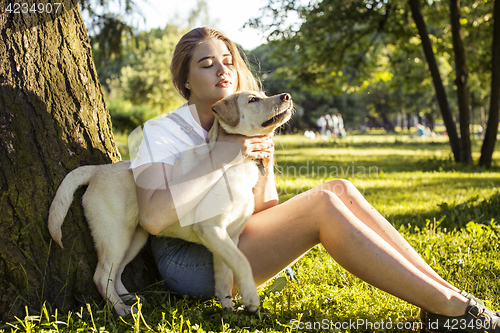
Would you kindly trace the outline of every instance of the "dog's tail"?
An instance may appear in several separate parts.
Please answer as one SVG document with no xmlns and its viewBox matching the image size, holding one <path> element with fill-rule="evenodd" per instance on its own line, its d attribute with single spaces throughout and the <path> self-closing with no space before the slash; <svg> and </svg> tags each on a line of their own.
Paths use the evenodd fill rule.
<svg viewBox="0 0 500 333">
<path fill-rule="evenodd" d="M 48 226 L 49 231 L 53 239 L 63 248 L 61 227 L 64 221 L 66 215 L 73 200 L 73 194 L 81 185 L 88 185 L 94 170 L 98 166 L 92 165 L 80 167 L 72 171 L 64 178 L 57 191 L 49 211 Z"/>
</svg>

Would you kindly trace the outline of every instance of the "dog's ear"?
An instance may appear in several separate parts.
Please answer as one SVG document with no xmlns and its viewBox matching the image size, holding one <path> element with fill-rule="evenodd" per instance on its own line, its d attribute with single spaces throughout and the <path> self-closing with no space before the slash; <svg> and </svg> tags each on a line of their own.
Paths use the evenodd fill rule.
<svg viewBox="0 0 500 333">
<path fill-rule="evenodd" d="M 208 142 L 211 144 L 215 144 L 216 140 L 217 142 L 219 131 L 219 123 L 217 117 L 216 119 L 215 117 L 214 122 L 208 134 Z M 210 148 L 213 149 L 213 146 Z"/>
<path fill-rule="evenodd" d="M 237 102 L 238 98 L 238 94 L 233 94 L 216 103 L 212 106 L 212 110 L 226 123 L 231 127 L 235 127 L 239 124 L 240 120 L 240 112 L 239 107 Z"/>
</svg>

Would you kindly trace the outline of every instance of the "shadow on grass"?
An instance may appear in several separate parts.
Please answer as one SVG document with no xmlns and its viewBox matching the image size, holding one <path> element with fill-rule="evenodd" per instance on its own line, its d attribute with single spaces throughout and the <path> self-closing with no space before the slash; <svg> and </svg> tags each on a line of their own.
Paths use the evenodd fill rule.
<svg viewBox="0 0 500 333">
<path fill-rule="evenodd" d="M 413 316 L 400 318 L 400 312 L 390 307 L 377 311 L 376 315 L 370 315 L 366 308 L 358 304 L 350 309 L 345 303 L 345 299 L 340 300 L 334 297 L 323 297 L 319 295 L 312 295 L 315 300 L 314 304 L 302 304 L 302 300 L 295 300 L 291 296 L 295 288 L 301 286 L 289 284 L 283 292 L 261 295 L 261 306 L 257 313 L 251 314 L 244 310 L 231 311 L 221 309 L 217 300 L 213 299 L 205 301 L 190 297 L 180 297 L 164 292 L 158 292 L 148 295 L 150 302 L 144 304 L 143 310 L 146 320 L 151 326 L 164 327 L 178 331 L 185 329 L 192 330 L 223 332 L 232 329 L 244 328 L 251 332 L 255 331 L 266 332 L 292 332 L 309 331 L 314 332 L 334 330 L 339 331 L 351 330 L 353 332 L 370 332 L 374 330 L 385 332 L 409 332 L 418 327 L 417 313 Z M 129 323 L 133 320 L 126 318 Z M 242 305 L 237 302 L 237 307 Z M 346 310 L 350 315 L 345 315 Z M 364 300 L 369 302 L 373 300 Z"/>
<path fill-rule="evenodd" d="M 471 173 L 492 172 L 500 172 L 500 166 L 494 162 L 492 167 L 488 169 L 483 168 L 476 165 L 469 165 L 455 162 L 451 156 L 435 156 L 426 158 L 420 155 L 416 150 L 414 154 L 387 153 L 383 155 L 369 154 L 362 155 L 358 153 L 352 155 L 343 153 L 336 154 L 326 151 L 322 154 L 311 154 L 298 151 L 285 151 L 281 155 L 278 151 L 277 157 L 278 165 L 280 169 L 284 170 L 288 169 L 305 170 L 311 173 L 315 171 L 328 174 L 338 172 L 338 176 L 333 175 L 330 177 L 342 177 L 342 172 L 345 177 L 358 172 L 364 168 L 374 168 L 385 173 L 422 171 L 423 172 L 456 172 Z"/>
<path fill-rule="evenodd" d="M 299 154 L 288 154 L 284 156 L 277 157 L 279 170 L 289 171 L 290 174 L 295 170 L 298 175 L 308 177 L 314 174 L 318 174 L 322 177 L 341 178 L 354 177 L 359 176 L 360 172 L 372 170 L 376 177 L 379 172 L 387 173 L 396 172 L 410 172 L 422 170 L 422 166 L 418 165 L 423 158 L 413 155 L 387 154 L 380 158 L 380 156 L 373 156 L 373 159 L 368 156 L 361 159 L 357 156 L 350 157 L 346 155 L 340 156 L 335 156 L 326 154 L 319 156 L 310 157 Z M 471 169 L 470 172 L 475 172 Z"/>
<path fill-rule="evenodd" d="M 417 149 L 427 149 L 431 150 L 440 149 L 445 149 L 451 151 L 449 143 L 438 139 L 427 139 L 423 140 L 415 138 L 410 138 L 406 136 L 390 136 L 380 135 L 379 138 L 383 138 L 382 140 L 378 139 L 376 135 L 372 135 L 361 138 L 351 137 L 346 139 L 330 140 L 323 141 L 317 140 L 308 140 L 299 138 L 294 140 L 288 140 L 284 139 L 280 141 L 279 138 L 277 147 L 285 149 L 310 148 L 345 148 L 349 147 L 356 148 L 391 148 L 398 147 L 398 149 L 408 149 L 412 150 Z M 473 145 L 480 147 L 478 142 L 473 142 Z M 374 141 L 369 141 L 371 136 Z"/>
<path fill-rule="evenodd" d="M 493 221 L 499 224 L 500 214 L 500 191 L 483 200 L 476 197 L 457 205 L 446 203 L 440 203 L 436 205 L 436 209 L 428 212 L 404 214 L 394 214 L 387 217 L 390 222 L 398 228 L 402 225 L 406 227 L 408 224 L 422 228 L 425 227 L 428 221 L 441 221 L 439 225 L 441 228 L 454 229 L 460 229 L 465 227 L 470 221 L 480 224 L 489 224 Z"/>
</svg>

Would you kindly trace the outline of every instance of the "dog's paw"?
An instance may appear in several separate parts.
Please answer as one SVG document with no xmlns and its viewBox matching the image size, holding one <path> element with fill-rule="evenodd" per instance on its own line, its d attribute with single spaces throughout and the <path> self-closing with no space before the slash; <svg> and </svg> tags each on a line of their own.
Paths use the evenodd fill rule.
<svg viewBox="0 0 500 333">
<path fill-rule="evenodd" d="M 120 297 L 123 302 L 127 302 L 130 301 L 135 302 L 139 301 L 142 303 L 146 302 L 145 301 L 145 297 L 141 295 L 131 294 L 122 294 L 124 295 L 120 295 Z"/>
<path fill-rule="evenodd" d="M 223 309 L 234 310 L 234 304 L 232 299 L 231 296 L 227 296 L 223 298 L 221 298 L 219 299 L 222 307 Z"/>
<path fill-rule="evenodd" d="M 118 303 L 116 304 L 115 304 L 114 308 L 118 316 L 123 317 L 127 316 L 128 315 L 132 312 L 135 314 L 139 313 L 138 312 L 137 308 L 133 308 L 130 306 L 124 303 Z"/>
<path fill-rule="evenodd" d="M 242 305 L 243 303 L 248 312 L 253 313 L 257 311 L 259 307 L 260 299 L 257 293 L 256 292 L 254 293 L 249 297 L 243 298 L 241 301 Z"/>
</svg>

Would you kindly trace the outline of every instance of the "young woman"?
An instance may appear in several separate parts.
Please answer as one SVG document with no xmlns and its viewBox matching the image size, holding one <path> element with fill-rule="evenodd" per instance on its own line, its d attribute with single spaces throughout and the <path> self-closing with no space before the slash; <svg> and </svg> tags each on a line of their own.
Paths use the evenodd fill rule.
<svg viewBox="0 0 500 333">
<path fill-rule="evenodd" d="M 500 327 L 494 327 L 499 318 L 478 300 L 445 281 L 424 261 L 383 216 L 372 207 L 349 181 L 339 179 L 327 182 L 279 205 L 273 168 L 274 145 L 271 137 L 248 138 L 222 133 L 217 141 L 235 144 L 245 158 L 263 159 L 267 173 L 260 178 L 255 190 L 255 210 L 240 238 L 239 247 L 251 264 L 255 281 L 258 286 L 271 278 L 315 245 L 321 242 L 332 258 L 346 269 L 365 281 L 387 292 L 422 308 L 424 318 L 436 332 L 443 330 L 447 320 L 462 320 L 473 325 L 457 326 L 464 332 L 500 332 Z M 175 50 L 171 66 L 174 84 L 188 103 L 175 111 L 192 130 L 184 131 L 171 117 L 147 122 L 144 128 L 144 140 L 132 165 L 136 179 L 137 197 L 142 224 L 153 236 L 171 225 L 198 203 L 223 174 L 223 166 L 235 158 L 223 148 L 213 150 L 215 167 L 210 163 L 201 163 L 181 179 L 171 180 L 172 166 L 177 158 L 181 158 L 183 151 L 197 144 L 192 135 L 205 138 L 214 120 L 211 105 L 234 92 L 245 90 L 259 90 L 259 86 L 234 44 L 219 32 L 205 28 L 197 28 L 182 37 Z M 210 297 L 214 294 L 212 254 L 203 246 L 172 238 L 152 237 L 152 247 L 159 270 L 171 290 L 183 294 Z M 190 182 L 182 194 L 171 195 L 170 187 Z"/>
</svg>

